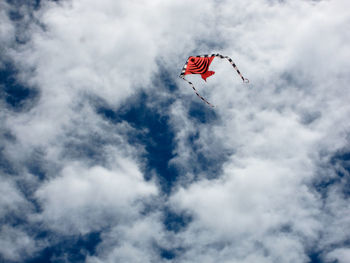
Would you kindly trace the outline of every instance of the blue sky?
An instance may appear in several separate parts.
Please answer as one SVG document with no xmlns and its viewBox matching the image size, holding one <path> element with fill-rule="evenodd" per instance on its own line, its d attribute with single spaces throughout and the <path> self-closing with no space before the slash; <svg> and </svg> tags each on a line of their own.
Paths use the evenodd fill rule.
<svg viewBox="0 0 350 263">
<path fill-rule="evenodd" d="M 329 1 L 288 0 L 218 1 L 211 0 L 147 1 L 78 0 L 62 1 L 7 1 L 0 2 L 0 194 L 0 262 L 173 262 L 190 263 L 194 262 L 281 263 L 303 262 L 342 263 L 350 262 L 350 158 L 349 49 L 350 6 L 347 0 Z M 250 82 L 245 86 L 227 61 L 215 58 L 210 69 L 217 72 L 205 82 L 198 75 L 187 76 L 201 94 L 217 107 L 211 108 L 197 98 L 189 85 L 178 77 L 188 56 L 217 53 L 230 56 Z"/>
</svg>

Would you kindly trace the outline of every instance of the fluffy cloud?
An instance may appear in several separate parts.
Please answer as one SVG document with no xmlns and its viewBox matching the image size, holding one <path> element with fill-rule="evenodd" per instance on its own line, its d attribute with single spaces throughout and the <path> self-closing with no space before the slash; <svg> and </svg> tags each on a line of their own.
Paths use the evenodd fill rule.
<svg viewBox="0 0 350 263">
<path fill-rule="evenodd" d="M 80 234 L 85 234 L 93 231 L 97 231 L 112 224 L 124 224 L 137 218 L 139 213 L 142 208 L 142 203 L 146 198 L 156 194 L 156 188 L 152 183 L 146 184 L 137 166 L 128 159 L 120 157 L 116 159 L 115 168 L 109 169 L 101 167 L 92 167 L 90 168 L 82 167 L 78 164 L 67 165 L 62 172 L 62 175 L 46 183 L 40 187 L 36 193 L 37 198 L 42 204 L 43 211 L 40 216 L 40 220 L 49 223 L 48 227 L 54 229 L 58 232 L 69 234 L 75 233 Z"/>
<path fill-rule="evenodd" d="M 10 9 L 9 8 L 5 1 L 0 4 L 1 11 L 0 12 L 0 19 L 1 23 L 0 28 L 0 42 L 2 47 L 0 50 L 0 55 L 2 56 L 6 56 L 6 50 L 10 44 L 14 41 L 14 39 L 15 33 L 14 35 L 15 27 L 14 27 L 6 13 L 6 11 Z M 1 68 L 3 67 L 2 62 L 4 61 L 1 61 L 1 65 L 0 63 Z"/>
<path fill-rule="evenodd" d="M 349 249 L 343 248 L 342 248 L 340 249 L 336 249 L 327 255 L 327 261 L 328 259 L 331 263 L 332 260 L 337 260 L 337 262 L 342 263 L 348 262 L 350 259 L 350 253 Z"/>
<path fill-rule="evenodd" d="M 0 193 L 3 197 L 0 202 L 0 214 L 3 218 L 7 213 L 12 212 L 19 212 L 20 210 L 28 208 L 28 203 L 27 203 L 25 198 L 12 182 L 8 180 L 3 179 L 0 188 Z"/>
<path fill-rule="evenodd" d="M 14 138 L 1 144 L 1 152 L 13 167 L 13 174 L 7 174 L 0 189 L 7 197 L 0 202 L 1 215 L 14 214 L 27 220 L 24 226 L 15 228 L 7 222 L 1 229 L 2 245 L 1 255 L 8 260 L 19 261 L 31 256 L 37 245 L 30 228 L 37 225 L 60 236 L 78 236 L 98 231 L 102 237 L 95 254 L 87 256 L 87 262 L 165 262 L 309 262 L 309 252 L 314 249 L 326 260 L 346 261 L 348 254 L 346 243 L 350 224 L 348 198 L 342 191 L 347 182 L 348 174 L 325 190 L 326 196 L 315 189 L 315 183 L 338 178 L 337 172 L 330 160 L 339 150 L 348 147 L 350 95 L 347 88 L 350 50 L 348 45 L 349 35 L 344 33 L 349 26 L 349 1 L 276 1 L 256 0 L 248 3 L 241 1 L 179 1 L 168 3 L 156 0 L 145 3 L 137 0 L 125 2 L 106 0 L 100 1 L 76 0 L 44 3 L 35 11 L 22 7 L 26 28 L 22 44 L 16 43 L 22 23 L 9 18 L 10 4 L 0 4 L 0 41 L 6 48 L 1 51 L 16 67 L 16 80 L 27 89 L 39 91 L 33 105 L 20 112 L 11 111 L 2 103 L 4 129 Z M 145 181 L 143 153 L 148 149 L 127 138 L 134 132 L 142 132 L 125 120 L 117 121 L 103 119 L 96 109 L 101 104 L 118 112 L 118 108 L 141 91 L 149 96 L 148 106 L 169 118 L 175 141 L 174 158 L 168 163 L 178 169 L 180 177 L 170 193 L 162 193 L 155 180 Z M 252 82 L 243 86 L 228 62 L 215 59 L 211 66 L 216 72 L 205 85 L 197 76 L 188 76 L 208 100 L 217 106 L 213 111 L 200 103 L 187 84 L 177 77 L 187 55 L 219 52 L 232 57 L 244 75 Z M 165 206 L 180 214 L 184 212 L 193 219 L 179 231 L 168 230 L 163 221 Z M 170 83 L 158 78 L 159 91 L 153 88 L 156 76 L 162 71 L 170 73 L 169 79 L 180 88 L 168 95 L 163 87 Z M 165 108 L 156 102 L 170 98 L 174 101 Z M 155 91 L 160 95 L 153 101 Z M 29 189 L 23 194 L 23 185 Z M 41 164 L 33 168 L 32 163 Z"/>
<path fill-rule="evenodd" d="M 320 243 L 319 250 L 324 252 L 330 244 L 342 244 L 346 239 L 340 231 L 347 228 L 348 222 L 346 199 L 339 188 L 333 189 L 326 202 L 330 202 L 326 209 L 323 205 L 324 201 L 312 186 L 312 181 L 324 177 L 335 178 L 329 161 L 336 151 L 348 146 L 347 135 L 349 131 L 348 118 L 350 111 L 348 104 L 349 94 L 345 84 L 350 80 L 347 76 L 349 49 L 345 44 L 348 36 L 344 35 L 341 28 L 348 26 L 348 13 L 344 8 L 348 3 L 321 2 L 316 5 L 306 1 L 288 2 L 281 4 L 257 1 L 252 4 L 226 3 L 222 18 L 227 24 L 221 26 L 221 33 L 227 37 L 225 54 L 242 51 L 246 58 L 242 63 L 234 58 L 241 70 L 251 81 L 250 86 L 237 85 L 239 77 L 236 81 L 226 77 L 234 74 L 229 66 L 220 61 L 213 65 L 217 71 L 216 78 L 208 79 L 208 101 L 216 102 L 221 122 L 200 125 L 200 135 L 196 141 L 204 154 L 209 155 L 217 149 L 212 141 L 224 141 L 224 150 L 234 152 L 225 163 L 223 172 L 217 180 L 202 180 L 179 190 L 171 199 L 174 209 L 191 211 L 196 219 L 180 237 L 186 247 L 191 247 L 183 257 L 183 262 L 189 262 L 196 256 L 200 255 L 200 261 L 207 262 L 219 261 L 252 262 L 308 262 L 308 250 Z M 197 127 L 189 123 L 189 129 L 182 129 L 179 138 L 179 151 L 190 155 L 192 150 L 185 143 Z M 233 8 L 244 9 L 243 15 L 229 17 Z M 186 115 L 186 107 L 176 107 L 177 116 Z M 241 16 L 250 17 L 244 20 L 245 25 L 237 26 L 237 21 Z M 201 86 L 201 82 L 192 77 L 196 85 Z M 173 123 L 186 124 L 178 118 Z M 333 11 L 337 13 L 337 17 L 332 16 Z M 233 57 L 242 58 L 242 54 Z"/>
<path fill-rule="evenodd" d="M 8 261 L 12 261 L 19 262 L 23 258 L 30 256 L 34 252 L 40 248 L 36 244 L 34 239 L 24 231 L 17 228 L 12 227 L 3 225 L 0 230 L 0 236 L 2 237 L 0 240 L 1 249 L 0 250 L 2 257 Z"/>
</svg>

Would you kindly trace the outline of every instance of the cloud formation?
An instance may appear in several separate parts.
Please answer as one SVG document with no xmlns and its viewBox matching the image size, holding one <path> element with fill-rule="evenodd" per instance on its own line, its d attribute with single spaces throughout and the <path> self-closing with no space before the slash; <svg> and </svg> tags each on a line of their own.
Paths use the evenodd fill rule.
<svg viewBox="0 0 350 263">
<path fill-rule="evenodd" d="M 168 3 L 156 0 L 145 3 L 135 0 L 126 2 L 110 1 L 73 0 L 69 1 L 41 1 L 39 5 L 7 2 L 0 4 L 1 86 L 1 121 L 0 163 L 1 181 L 0 191 L 4 197 L 0 202 L 1 232 L 0 260 L 24 262 L 43 257 L 54 262 L 70 261 L 103 262 L 325 262 L 347 262 L 349 254 L 350 209 L 349 204 L 349 138 L 350 94 L 348 90 L 350 61 L 349 35 L 345 31 L 350 27 L 349 1 L 277 1 L 255 0 L 248 3 L 241 1 L 179 1 Z M 250 82 L 244 86 L 226 61 L 214 60 L 211 66 L 217 72 L 204 84 L 198 76 L 188 76 L 215 107 L 213 111 L 200 101 L 178 76 L 187 56 L 217 52 L 231 56 Z M 79 260 L 63 245 L 67 239 L 81 252 Z M 19 99 L 22 106 L 11 106 L 7 99 L 10 95 Z M 162 154 L 154 148 L 164 149 L 165 158 L 155 161 Z M 165 180 L 172 181 L 169 188 L 161 187 Z M 134 121 L 141 116 L 145 121 Z"/>
</svg>

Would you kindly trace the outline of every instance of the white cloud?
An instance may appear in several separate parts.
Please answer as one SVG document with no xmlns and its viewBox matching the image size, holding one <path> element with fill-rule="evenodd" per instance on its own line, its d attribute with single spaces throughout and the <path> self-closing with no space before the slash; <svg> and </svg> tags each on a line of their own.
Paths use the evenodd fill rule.
<svg viewBox="0 0 350 263">
<path fill-rule="evenodd" d="M 350 250 L 346 248 L 339 248 L 341 249 L 336 249 L 332 251 L 332 252 L 327 255 L 327 258 L 328 262 L 331 262 L 335 260 L 340 263 L 344 263 L 349 262 L 350 258 Z"/>
<path fill-rule="evenodd" d="M 274 262 L 283 255 L 289 255 L 283 258 L 283 262 L 292 262 L 297 259 L 303 262 L 305 258 L 303 247 L 317 240 L 319 232 L 322 226 L 318 220 L 320 203 L 308 190 L 305 186 L 299 185 L 299 178 L 287 168 L 268 161 L 249 160 L 241 169 L 235 164 L 228 165 L 225 169 L 225 176 L 215 181 L 202 181 L 178 192 L 173 198 L 172 202 L 176 209 L 184 209 L 193 213 L 195 220 L 182 235 L 187 245 L 193 247 L 186 256 L 190 258 L 196 254 L 202 247 L 208 246 L 213 251 L 202 252 L 206 257 L 210 258 L 209 262 L 215 259 L 215 253 L 229 253 L 225 251 L 237 251 L 225 256 L 235 259 L 239 262 L 253 262 L 253 259 L 249 259 L 248 254 L 263 261 L 265 257 Z M 260 247 L 254 248 L 259 243 Z"/>
<path fill-rule="evenodd" d="M 15 33 L 15 28 L 14 26 L 7 15 L 7 13 L 9 9 L 8 4 L 5 2 L 1 2 L 0 5 L 0 22 L 1 20 L 0 27 L 0 42 L 1 46 L 0 53 L 1 57 L 2 57 L 0 61 L 0 70 L 3 66 L 3 60 L 6 56 L 7 51 L 10 45 L 14 40 Z"/>
<path fill-rule="evenodd" d="M 159 242 L 163 241 L 164 235 L 163 228 L 159 221 L 159 217 L 156 213 L 145 217 L 140 217 L 136 220 L 130 221 L 128 225 L 116 226 L 103 236 L 103 241 L 100 245 L 97 250 L 98 251 L 97 256 L 88 257 L 87 262 L 113 262 L 117 261 L 134 262 L 162 262 L 157 252 L 155 245 Z"/>
<path fill-rule="evenodd" d="M 349 61 L 350 52 L 343 29 L 349 26 L 349 14 L 346 8 L 347 2 L 323 2 L 315 4 L 305 1 L 288 1 L 284 4 L 270 4 L 264 0 L 252 3 L 225 3 L 220 18 L 226 23 L 221 23 L 221 34 L 225 36 L 227 45 L 223 54 L 230 54 L 244 75 L 251 80 L 250 86 L 238 85 L 239 78 L 226 61 L 219 61 L 211 67 L 218 71 L 204 86 L 208 100 L 217 105 L 216 111 L 222 122 L 195 127 L 190 124 L 184 127 L 178 126 L 181 131 L 178 153 L 188 153 L 186 139 L 195 129 L 201 134 L 197 141 L 208 155 L 216 149 L 213 141 L 223 141 L 226 149 L 235 152 L 224 165 L 224 171 L 217 180 L 203 180 L 180 189 L 171 199 L 172 204 L 180 211 L 184 209 L 193 213 L 195 220 L 181 236 L 189 248 L 182 262 L 190 262 L 194 255 L 200 255 L 203 262 L 218 261 L 253 262 L 308 262 L 307 252 L 313 245 L 321 243 L 320 250 L 325 249 L 325 244 L 336 244 L 344 241 L 348 222 L 346 200 L 339 189 L 335 189 L 328 202 L 340 207 L 334 209 L 324 208 L 322 199 L 310 186 L 311 181 L 320 176 L 335 177 L 328 160 L 337 151 L 348 145 L 347 136 L 349 132 L 348 118 L 350 111 L 348 102 L 350 94 L 347 89 Z M 177 115 L 186 117 L 186 107 L 176 107 Z M 173 123 L 188 124 L 179 117 Z M 199 88 L 205 84 L 197 80 L 196 84 Z M 326 234 L 319 243 L 320 233 Z M 258 249 L 254 247 L 257 242 L 262 246 Z M 232 10 L 237 10 L 237 16 L 232 15 Z M 211 248 L 204 251 L 204 247 Z"/>
<path fill-rule="evenodd" d="M 347 201 L 337 186 L 332 187 L 325 201 L 311 186 L 315 178 L 335 177 L 335 171 L 327 162 L 335 152 L 348 145 L 350 107 L 349 76 L 349 1 L 249 1 L 178 1 L 165 3 L 161 1 L 104 1 L 77 0 L 42 3 L 42 8 L 33 13 L 36 20 L 27 27 L 28 42 L 5 51 L 20 70 L 18 78 L 28 86 L 39 89 L 39 100 L 32 108 L 20 113 L 5 111 L 4 125 L 17 140 L 4 145 L 3 153 L 25 173 L 23 165 L 36 149 L 40 149 L 49 168 L 44 184 L 35 181 L 34 193 L 43 210 L 34 215 L 30 214 L 31 223 L 41 222 L 47 228 L 62 234 L 82 234 L 102 230 L 102 240 L 95 255 L 88 258 L 89 262 L 144 262 L 159 261 L 154 243 L 183 251 L 174 262 L 308 262 L 307 251 L 316 245 L 319 251 L 345 241 L 350 224 Z M 241 86 L 239 78 L 227 62 L 215 60 L 212 66 L 216 73 L 205 84 L 191 75 L 200 92 L 214 104 L 218 121 L 196 124 L 188 113 L 189 99 L 198 99 L 182 80 L 178 79 L 180 98 L 171 106 L 170 115 L 177 143 L 176 156 L 172 163 L 181 168 L 183 185 L 169 197 L 169 205 L 175 210 L 184 210 L 193 215 L 193 222 L 177 234 L 165 231 L 158 211 L 143 215 L 141 211 L 143 200 L 160 197 L 154 182 L 146 182 L 140 170 L 142 163 L 134 158 L 139 150 L 122 137 L 133 129 L 124 123 L 113 124 L 101 119 L 89 98 L 97 96 L 116 108 L 141 89 L 148 93 L 160 65 L 177 77 L 186 58 L 193 53 L 218 53 L 231 56 L 251 84 Z M 214 180 L 207 180 L 207 171 L 202 171 L 203 179 L 193 183 L 193 173 L 191 155 L 195 153 L 188 142 L 188 136 L 197 132 L 196 148 L 210 160 L 226 151 L 223 169 Z M 34 241 L 24 231 L 5 227 L 0 234 L 6 236 L 4 248 L 16 243 L 14 250 L 0 252 L 15 260 L 17 251 L 33 248 Z M 95 146 L 105 162 L 94 162 L 82 156 L 71 157 L 71 146 L 93 142 L 94 135 L 108 143 Z M 0 203 L 1 212 L 6 214 L 10 206 L 26 203 L 13 182 L 6 182 L 0 190 L 12 197 Z M 15 28 L 5 13 L 1 11 L 0 41 L 9 48 L 14 40 Z M 347 260 L 347 250 L 342 248 L 328 253 L 328 259 Z M 10 238 L 17 235 L 24 238 Z"/>
<path fill-rule="evenodd" d="M 83 167 L 78 163 L 65 166 L 62 175 L 42 185 L 38 190 L 36 194 L 42 206 L 43 211 L 40 216 L 40 220 L 47 223 L 48 227 L 65 234 L 84 234 L 94 231 L 100 231 L 103 227 L 107 227 L 111 224 L 125 224 L 137 218 L 142 208 L 142 201 L 158 193 L 152 182 L 146 183 L 136 164 L 125 158 L 119 156 L 115 158 L 115 163 L 112 168 L 108 169 L 103 167 Z"/>
<path fill-rule="evenodd" d="M 0 229 L 0 252 L 2 256 L 3 256 L 5 260 L 14 261 L 19 261 L 39 249 L 39 246 L 36 246 L 35 242 L 32 237 L 23 231 L 6 225 L 2 225 Z"/>
<path fill-rule="evenodd" d="M 17 214 L 24 211 L 29 212 L 31 209 L 30 204 L 18 189 L 14 183 L 8 179 L 3 178 L 1 181 L 0 190 L 0 194 L 2 197 L 0 201 L 0 215 L 3 219 L 8 213 L 13 213 Z"/>
</svg>

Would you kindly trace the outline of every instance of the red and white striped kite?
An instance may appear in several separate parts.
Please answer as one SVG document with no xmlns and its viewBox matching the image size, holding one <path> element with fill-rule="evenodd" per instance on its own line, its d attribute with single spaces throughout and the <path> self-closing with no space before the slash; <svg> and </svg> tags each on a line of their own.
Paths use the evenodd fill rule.
<svg viewBox="0 0 350 263">
<path fill-rule="evenodd" d="M 212 55 L 190 56 L 187 60 L 181 72 L 180 77 L 184 80 L 189 83 L 196 94 L 197 96 L 210 106 L 215 107 L 210 103 L 198 93 L 193 84 L 193 83 L 185 79 L 185 75 L 192 74 L 200 74 L 202 78 L 206 81 L 206 79 L 216 73 L 213 71 L 209 71 L 209 67 L 211 63 L 215 57 L 219 57 L 221 59 L 227 59 L 240 76 L 244 83 L 249 83 L 249 80 L 243 77 L 243 76 L 238 69 L 232 59 L 227 56 L 225 56 L 218 54 L 212 54 Z"/>
</svg>

